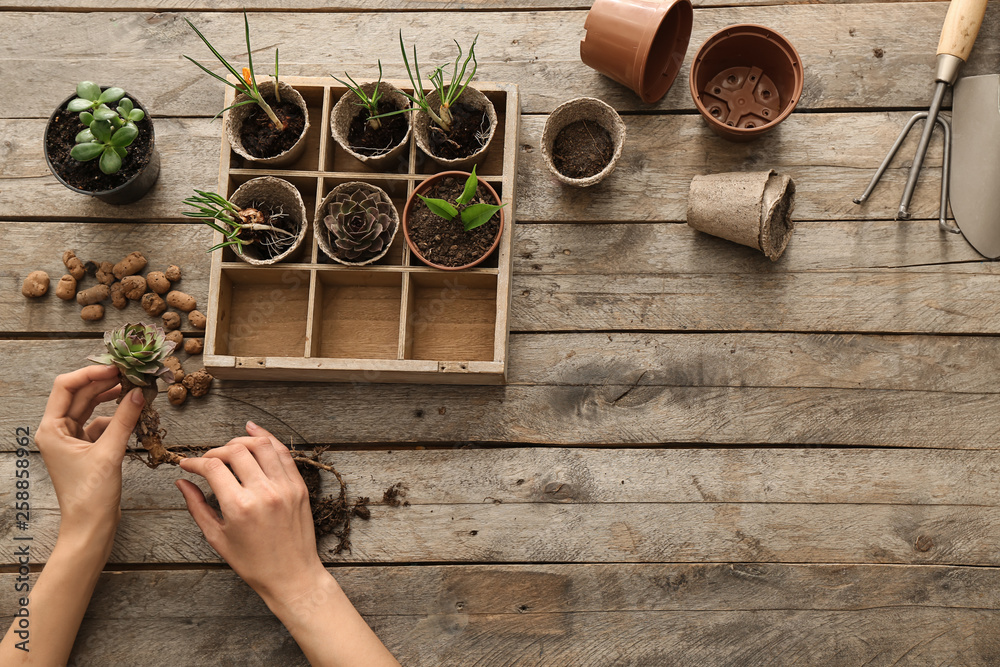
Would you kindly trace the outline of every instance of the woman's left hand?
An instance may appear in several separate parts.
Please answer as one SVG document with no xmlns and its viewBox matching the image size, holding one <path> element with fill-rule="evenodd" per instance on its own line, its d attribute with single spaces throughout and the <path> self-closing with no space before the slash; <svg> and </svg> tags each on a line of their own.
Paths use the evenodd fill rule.
<svg viewBox="0 0 1000 667">
<path fill-rule="evenodd" d="M 43 457 L 55 490 L 62 517 L 60 532 L 79 530 L 87 532 L 110 528 L 112 536 L 119 520 L 122 478 L 122 465 L 127 445 L 145 401 L 140 390 L 133 390 L 119 405 L 113 417 L 98 417 L 87 423 L 96 407 L 102 403 L 117 398 L 120 392 L 117 367 L 111 366 L 93 366 L 58 376 L 55 380 L 42 421 L 35 434 L 35 442 Z"/>
</svg>

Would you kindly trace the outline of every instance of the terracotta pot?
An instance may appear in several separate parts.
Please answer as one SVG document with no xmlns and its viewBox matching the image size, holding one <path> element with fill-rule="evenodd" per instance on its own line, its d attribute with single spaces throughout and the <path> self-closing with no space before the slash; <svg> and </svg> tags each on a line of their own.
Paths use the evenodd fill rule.
<svg viewBox="0 0 1000 667">
<path fill-rule="evenodd" d="M 348 140 L 350 126 L 357 115 L 366 109 L 359 105 L 360 100 L 352 91 L 347 90 L 334 106 L 331 115 L 331 132 L 333 137 L 343 150 L 356 159 L 374 168 L 395 165 L 400 159 L 401 154 L 409 145 L 409 140 L 412 130 L 412 113 L 403 114 L 408 125 L 406 134 L 400 143 L 380 155 L 364 155 L 353 150 Z M 380 93 L 384 99 L 393 103 L 398 109 L 409 109 L 413 104 L 393 85 L 383 81 L 378 83 Z M 361 85 L 361 90 L 370 96 L 377 85 L 373 82 Z"/>
<path fill-rule="evenodd" d="M 424 257 L 411 239 L 409 232 L 409 218 L 418 194 L 425 195 L 440 180 L 446 177 L 455 177 L 461 179 L 463 183 L 470 176 L 470 172 L 454 171 L 446 171 L 431 176 L 420 183 L 409 196 L 405 205 L 402 218 L 402 228 L 406 242 L 411 252 L 422 261 L 429 265 L 442 270 L 451 271 L 457 271 L 473 267 L 481 263 L 493 253 L 498 246 L 504 230 L 505 220 L 505 209 L 501 208 L 499 212 L 500 216 L 499 228 L 495 239 L 488 251 L 481 257 L 475 261 L 465 265 L 456 267 L 444 266 L 428 260 Z M 497 205 L 502 204 L 501 199 L 489 183 L 484 180 L 479 180 L 480 184 L 484 185 L 491 194 Z"/>
<path fill-rule="evenodd" d="M 693 19 L 691 0 L 596 0 L 587 16 L 584 26 L 587 33 L 580 45 L 580 55 L 584 63 L 636 92 L 646 104 L 656 102 L 665 95 L 680 70 L 689 42 Z"/>
<path fill-rule="evenodd" d="M 769 28 L 756 25 L 733 25 L 715 33 L 699 49 L 690 69 L 690 90 L 696 106 L 710 128 L 724 138 L 736 141 L 747 141 L 773 129 L 793 111 L 801 95 L 803 84 L 803 70 L 797 50 L 782 36 Z"/>
<path fill-rule="evenodd" d="M 304 151 L 306 144 L 305 138 L 309 129 L 308 109 L 304 98 L 288 84 L 280 81 L 279 88 L 283 101 L 291 101 L 303 111 L 305 121 L 302 131 L 296 142 L 287 150 L 277 155 L 263 158 L 251 155 L 242 145 L 241 133 L 242 125 L 256 105 L 250 104 L 232 109 L 226 113 L 225 130 L 230 145 L 234 151 L 242 157 L 259 165 L 279 166 L 291 163 L 298 159 Z M 258 84 L 258 90 L 268 103 L 274 102 L 274 81 L 266 81 Z M 240 94 L 235 97 L 234 103 L 249 100 L 247 96 Z"/>
<path fill-rule="evenodd" d="M 240 259 L 252 265 L 259 266 L 272 265 L 287 259 L 295 259 L 301 252 L 308 227 L 305 206 L 298 189 L 286 180 L 270 176 L 265 176 L 252 179 L 241 185 L 228 200 L 239 208 L 266 203 L 270 206 L 278 206 L 296 222 L 299 231 L 292 245 L 280 254 L 270 258 L 266 258 L 256 251 L 253 244 L 244 248 L 242 254 L 236 254 Z"/>
<path fill-rule="evenodd" d="M 620 116 L 613 108 L 597 98 L 582 97 L 568 101 L 557 107 L 547 119 L 543 131 L 541 146 L 543 154 L 549 169 L 562 183 L 577 187 L 587 187 L 596 184 L 613 172 L 620 157 L 626 135 L 626 127 Z M 608 165 L 600 172 L 592 176 L 581 178 L 574 178 L 561 173 L 556 167 L 552 158 L 552 151 L 555 140 L 561 130 L 572 123 L 584 120 L 593 123 L 605 129 L 610 134 L 614 147 L 614 152 Z"/>
<path fill-rule="evenodd" d="M 126 182 L 110 190 L 102 191 L 90 191 L 78 188 L 67 183 L 54 167 L 48 149 L 48 132 L 57 114 L 61 112 L 70 113 L 65 111 L 69 102 L 77 97 L 75 93 L 65 99 L 61 105 L 51 114 L 43 135 L 43 148 L 45 160 L 51 172 L 62 185 L 74 192 L 92 196 L 108 204 L 119 205 L 131 203 L 143 197 L 156 182 L 160 171 L 160 158 L 155 141 L 155 130 L 152 118 L 144 106 L 127 92 L 125 96 L 132 100 L 135 107 L 141 109 L 146 114 L 144 120 L 149 120 L 150 140 L 150 153 L 148 162 L 143 169 Z M 101 91 L 106 90 L 108 86 L 102 86 Z"/>
<path fill-rule="evenodd" d="M 322 201 L 317 209 L 314 221 L 314 231 L 320 249 L 329 258 L 339 263 L 349 266 L 363 266 L 371 264 L 385 256 L 394 241 L 400 226 L 399 214 L 389 195 L 382 189 L 369 183 L 352 181 L 340 184 L 331 190 Z M 349 193 L 360 190 L 370 193 L 378 193 L 384 202 L 388 202 L 392 207 L 392 224 L 393 228 L 388 242 L 380 253 L 364 261 L 358 262 L 347 261 L 336 256 L 334 244 L 330 232 L 324 222 L 329 205 L 338 194 Z"/>
<path fill-rule="evenodd" d="M 413 124 L 414 135 L 417 143 L 421 150 L 437 163 L 449 169 L 458 170 L 470 169 L 474 165 L 479 164 L 485 157 L 492 141 L 498 121 L 494 104 L 480 91 L 470 87 L 466 88 L 456 102 L 461 102 L 485 111 L 490 125 L 488 129 L 486 139 L 481 148 L 468 157 L 453 159 L 442 158 L 435 155 L 432 151 L 429 139 L 430 126 L 432 122 L 429 115 L 423 111 L 418 111 Z M 433 110 L 439 106 L 439 96 L 436 91 L 432 91 L 425 97 Z"/>
</svg>

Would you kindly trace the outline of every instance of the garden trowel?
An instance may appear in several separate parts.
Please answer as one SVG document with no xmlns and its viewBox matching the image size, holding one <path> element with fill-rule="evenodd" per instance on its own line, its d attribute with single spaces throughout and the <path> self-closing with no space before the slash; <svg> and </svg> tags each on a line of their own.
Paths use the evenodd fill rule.
<svg viewBox="0 0 1000 667">
<path fill-rule="evenodd" d="M 1000 258 L 1000 151 L 1000 74 L 963 77 L 954 87 L 952 123 L 952 163 L 950 179 L 950 202 L 955 221 L 968 242 L 981 254 L 990 259 Z"/>
</svg>

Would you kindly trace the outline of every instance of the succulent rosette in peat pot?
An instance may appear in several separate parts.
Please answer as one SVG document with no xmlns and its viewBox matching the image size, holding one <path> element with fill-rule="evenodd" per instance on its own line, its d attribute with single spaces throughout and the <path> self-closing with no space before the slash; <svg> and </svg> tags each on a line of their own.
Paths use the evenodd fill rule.
<svg viewBox="0 0 1000 667">
<path fill-rule="evenodd" d="M 379 187 L 363 182 L 346 182 L 335 187 L 322 201 L 314 225 L 319 247 L 324 254 L 339 263 L 351 266 L 361 266 L 373 263 L 387 254 L 399 228 L 399 214 L 387 193 Z"/>
</svg>

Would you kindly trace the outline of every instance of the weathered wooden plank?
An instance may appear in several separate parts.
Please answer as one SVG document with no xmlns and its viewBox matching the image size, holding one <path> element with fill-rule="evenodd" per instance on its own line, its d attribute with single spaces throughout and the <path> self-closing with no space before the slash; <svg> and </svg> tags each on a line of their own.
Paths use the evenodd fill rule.
<svg viewBox="0 0 1000 667">
<path fill-rule="evenodd" d="M 567 665 L 614 665 L 638 667 L 654 664 L 705 664 L 735 666 L 773 660 L 777 656 L 793 656 L 804 664 L 889 667 L 900 664 L 933 664 L 994 665 L 1000 658 L 1000 624 L 994 611 L 914 609 L 908 608 L 857 612 L 595 612 L 584 614 L 473 616 L 446 614 L 417 617 L 390 615 L 365 617 L 388 648 L 404 665 L 452 665 L 553 667 Z M 227 616 L 211 618 L 163 618 L 145 627 L 114 619 L 84 620 L 74 652 L 74 665 L 142 664 L 229 665 L 309 665 L 277 620 Z"/>
<path fill-rule="evenodd" d="M 1000 468 L 1000 452 L 881 449 L 635 449 L 507 448 L 416 451 L 334 451 L 325 456 L 341 473 L 352 494 L 380 501 L 386 489 L 400 482 L 406 486 L 405 501 L 415 505 L 523 504 L 544 502 L 568 504 L 687 503 L 784 503 L 976 506 L 1000 507 L 1000 491 L 991 483 Z M 186 507 L 173 482 L 178 478 L 198 479 L 168 465 L 154 471 L 131 461 L 124 466 L 122 505 L 126 510 L 172 510 Z M 41 455 L 31 453 L 28 466 L 31 476 L 31 505 L 36 510 L 56 510 L 58 506 Z M 14 479 L 16 457 L 11 452 L 0 454 L 0 479 Z M 8 485 L 0 490 L 0 507 L 13 507 L 16 489 Z M 325 490 L 337 492 L 336 484 L 326 479 Z"/>
<path fill-rule="evenodd" d="M 1000 508 L 969 506 L 822 504 L 781 503 L 777 504 L 704 503 L 563 504 L 559 503 L 422 505 L 396 508 L 380 505 L 371 506 L 371 520 L 352 522 L 352 553 L 335 555 L 336 540 L 332 535 L 319 542 L 320 557 L 329 562 L 411 563 L 424 562 L 550 562 L 554 563 L 647 562 L 881 563 L 891 564 L 1000 565 L 1000 558 L 994 546 L 1000 538 Z M 185 509 L 124 510 L 109 563 L 214 563 L 220 561 Z M 7 562 L 16 561 L 14 536 L 32 535 L 32 558 L 43 563 L 51 553 L 58 532 L 59 514 L 52 510 L 32 510 L 28 531 L 16 529 L 10 516 L 0 520 L 0 558 Z"/>
<path fill-rule="evenodd" d="M 282 384 L 279 392 L 274 383 L 217 382 L 208 398 L 189 401 L 181 411 L 164 406 L 161 417 L 171 442 L 177 445 L 219 444 L 240 433 L 247 418 L 273 429 L 290 443 L 341 443 L 512 442 L 577 445 L 677 443 L 914 446 L 971 449 L 995 449 L 996 442 L 993 416 L 1000 407 L 1000 394 L 977 391 L 957 393 L 932 383 L 927 392 L 919 379 L 910 390 L 860 390 L 837 387 L 805 387 L 806 381 L 794 381 L 796 353 L 776 343 L 751 353 L 750 364 L 775 365 L 768 357 L 789 356 L 785 386 L 741 387 L 738 367 L 731 367 L 726 386 L 679 386 L 712 379 L 711 366 L 724 366 L 732 348 L 722 344 L 708 348 L 715 361 L 706 366 L 702 357 L 691 357 L 676 369 L 663 371 L 662 384 L 644 385 L 642 355 L 634 356 L 639 366 L 611 356 L 594 341 L 589 353 L 572 355 L 568 366 L 591 376 L 584 384 L 489 387 L 372 385 L 366 377 L 353 384 Z M 0 430 L 38 425 L 54 375 L 81 365 L 97 340 L 59 343 L 25 340 L 0 342 L 7 367 L 19 369 L 4 396 L 8 408 L 0 416 Z M 963 355 L 963 338 L 912 340 L 915 357 L 908 362 L 912 372 L 930 362 L 930 376 L 955 365 L 968 369 L 957 378 L 975 376 L 978 362 L 973 355 L 956 364 L 955 354 Z M 856 350 L 856 374 L 878 374 L 874 360 L 864 363 L 864 342 Z M 531 377 L 534 366 L 523 365 L 515 346 L 511 366 L 514 377 Z M 994 377 L 995 355 L 983 364 L 981 379 Z M 829 337 L 829 350 L 830 355 L 852 337 Z M 885 359 L 887 377 L 896 377 L 892 356 Z M 314 410 L 315 405 L 336 406 L 336 410 Z M 553 344 L 566 344 L 567 339 L 553 339 Z"/>
<path fill-rule="evenodd" d="M 805 84 L 799 108 L 926 107 L 932 88 L 934 50 L 947 6 L 940 2 L 915 3 L 795 5 L 771 7 L 726 7 L 701 9 L 697 13 L 686 62 L 669 94 L 654 107 L 643 105 L 635 94 L 585 66 L 579 58 L 579 41 L 583 36 L 584 11 L 495 12 L 485 21 L 482 12 L 454 12 L 443 22 L 439 12 L 375 13 L 271 13 L 250 18 L 257 35 L 258 49 L 280 44 L 284 71 L 289 75 L 319 76 L 347 68 L 360 77 L 375 76 L 374 59 L 380 58 L 389 79 L 405 76 L 395 37 L 401 26 L 410 40 L 419 34 L 420 52 L 426 62 L 446 62 L 453 57 L 453 36 L 478 34 L 479 79 L 521 83 L 525 112 L 549 112 L 562 101 L 582 94 L 597 95 L 620 109 L 694 109 L 686 83 L 692 54 L 709 35 L 730 24 L 751 22 L 766 25 L 784 34 L 799 50 L 805 70 Z M 1 113 L 45 117 L 79 80 L 95 77 L 94 71 L 128 89 L 157 115 L 214 115 L 221 107 L 222 87 L 181 58 L 181 53 L 208 59 L 207 51 L 177 13 L 42 13 L 6 12 L 3 20 L 8 38 L 0 47 L 1 76 L 17 72 L 23 80 L 49 81 L 48 94 L 33 97 Z M 188 14 L 223 53 L 235 59 L 244 49 L 241 16 L 235 12 Z M 1000 9 L 989 8 L 966 74 L 985 73 L 996 70 Z M 45 60 L 31 58 L 39 42 L 52 45 Z M 330 34 L 359 34 L 372 36 L 368 39 L 330 39 Z M 99 55 L 90 47 L 95 43 L 103 44 Z"/>
<path fill-rule="evenodd" d="M 714 664 L 724 664 L 729 651 L 786 651 L 783 655 L 813 654 L 824 664 L 858 664 L 865 658 L 878 665 L 899 656 L 921 639 L 926 615 L 937 616 L 936 636 L 944 630 L 945 640 L 929 642 L 918 656 L 946 660 L 951 650 L 967 664 L 986 664 L 993 649 L 982 620 L 969 624 L 969 618 L 993 619 L 996 609 L 997 571 L 988 568 L 867 566 L 811 566 L 759 564 L 653 565 L 342 567 L 331 569 L 358 609 L 405 664 L 444 664 L 452 657 L 451 643 L 463 644 L 470 633 L 479 633 L 476 646 L 466 646 L 462 664 L 501 664 L 518 658 L 518 664 L 559 664 L 554 657 L 542 661 L 562 644 L 584 643 L 589 630 L 619 624 L 642 613 L 643 626 L 656 632 L 633 643 L 617 663 L 634 664 L 667 644 L 680 654 L 696 652 Z M 230 571 L 160 571 L 103 573 L 78 638 L 73 664 L 118 664 L 124 650 L 135 664 L 162 664 L 166 656 L 175 664 L 204 664 L 223 655 L 234 664 L 305 664 L 292 641 L 256 595 Z M 735 650 L 717 625 L 756 625 L 762 617 L 800 638 L 788 645 L 768 634 Z M 812 641 L 831 641 L 830 629 L 802 632 L 820 618 L 834 621 L 841 651 L 821 655 Z M 11 593 L 14 574 L 4 574 L 0 611 L 5 624 L 15 609 Z M 690 622 L 668 640 L 656 629 L 684 622 Z M 530 652 L 512 643 L 514 634 L 536 641 Z M 882 632 L 893 635 L 886 644 L 877 640 Z M 560 629 L 543 636 L 537 628 Z M 533 635 L 525 624 L 539 624 Z"/>
<path fill-rule="evenodd" d="M 853 205 L 852 198 L 861 193 L 907 117 L 907 112 L 793 114 L 777 131 L 749 144 L 734 144 L 712 135 L 698 115 L 626 116 L 629 133 L 623 156 L 614 174 L 597 186 L 569 193 L 546 168 L 539 147 L 545 116 L 524 116 L 522 121 L 520 166 L 518 186 L 518 222 L 590 221 L 684 222 L 689 182 L 697 174 L 774 168 L 793 177 L 797 187 L 795 217 L 800 220 L 893 220 L 909 164 L 902 158 L 888 171 L 872 199 L 864 206 Z M 182 221 L 183 201 L 193 188 L 216 188 L 221 121 L 162 118 L 156 124 L 164 167 L 156 187 L 139 202 L 117 208 L 66 190 L 50 174 L 40 149 L 45 122 L 35 119 L 0 120 L 0 182 L 18 197 L 4 197 L 4 218 L 61 219 L 105 218 Z M 938 213 L 941 149 L 938 142 L 933 143 L 911 208 L 917 218 L 936 219 Z M 941 247 L 966 248 L 961 238 L 944 238 Z M 912 136 L 902 150 L 909 155 L 917 139 Z M 942 237 L 935 229 L 927 228 L 934 238 Z"/>
<path fill-rule="evenodd" d="M 795 218 L 807 220 L 893 220 L 909 163 L 902 160 L 886 174 L 874 198 L 864 206 L 853 205 L 852 198 L 860 194 L 904 121 L 906 113 L 833 113 L 817 115 L 806 114 L 789 117 L 781 129 L 750 144 L 732 144 L 712 135 L 697 116 L 627 116 L 629 134 L 625 150 L 616 172 L 600 185 L 565 196 L 567 191 L 546 168 L 538 148 L 545 117 L 524 116 L 522 126 L 522 149 L 518 188 L 518 221 L 685 221 L 688 186 L 692 177 L 701 173 L 773 168 L 794 177 L 797 187 Z M 45 123 L 37 120 L 0 120 L 4 140 L 0 152 L 0 180 L 19 196 L 5 203 L 4 218 L 62 219 L 134 217 L 146 220 L 182 220 L 183 200 L 193 187 L 215 188 L 220 121 L 163 118 L 156 122 L 164 168 L 157 186 L 138 203 L 116 207 L 67 191 L 50 175 L 40 148 Z M 934 142 L 912 206 L 916 218 L 936 219 L 939 193 L 941 148 Z M 941 245 L 966 246 L 957 237 Z M 909 152 L 916 140 L 913 136 L 902 151 Z M 856 136 L 870 137 L 870 141 L 857 143 Z"/>
<path fill-rule="evenodd" d="M 919 223 L 873 223 L 847 230 L 834 223 L 803 224 L 785 259 L 773 264 L 754 251 L 675 225 L 612 225 L 602 240 L 603 226 L 565 225 L 526 226 L 517 235 L 511 331 L 644 330 L 873 332 L 993 334 L 1000 326 L 996 265 L 979 261 L 961 238 L 941 238 L 934 221 Z M 29 271 L 42 268 L 55 280 L 62 274 L 61 250 L 75 247 L 82 257 L 109 260 L 141 247 L 154 265 L 177 263 L 187 272 L 184 289 L 203 302 L 207 292 L 208 234 L 196 225 L 72 224 L 1 223 L 14 258 L 0 269 L 0 306 L 5 313 L 0 330 L 10 332 L 99 332 L 134 315 L 139 310 L 112 311 L 101 322 L 83 323 L 74 304 L 59 302 L 53 295 L 30 301 L 20 295 L 20 285 Z M 829 245 L 840 246 L 828 264 L 824 258 Z"/>
<path fill-rule="evenodd" d="M 181 0 L 3 0 L 0 4 L 0 11 L 56 11 L 79 12 L 87 11 L 140 12 L 159 11 L 236 11 L 273 12 L 277 11 L 314 12 L 360 11 L 379 12 L 408 11 L 496 11 L 500 8 L 491 0 L 338 0 L 328 4 L 312 0 L 223 0 L 218 2 Z M 503 3 L 502 10 L 507 11 L 519 9 L 536 11 L 555 10 L 589 10 L 590 3 L 584 0 L 510 0 Z M 811 0 L 745 0 L 740 6 L 754 6 L 800 4 Z M 938 0 L 825 0 L 825 4 L 842 4 L 866 2 L 917 2 Z M 694 7 L 724 6 L 728 3 L 724 0 L 693 0 Z"/>
</svg>

